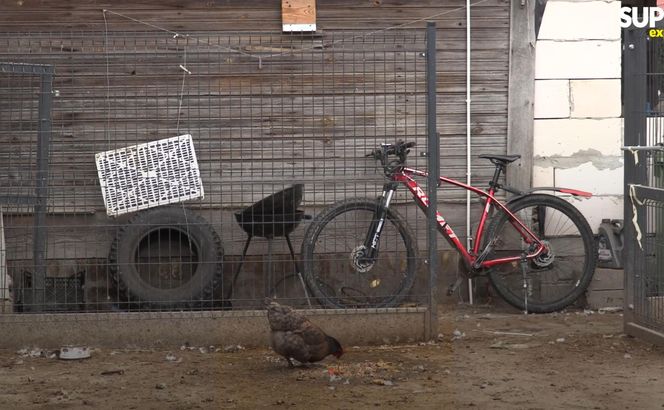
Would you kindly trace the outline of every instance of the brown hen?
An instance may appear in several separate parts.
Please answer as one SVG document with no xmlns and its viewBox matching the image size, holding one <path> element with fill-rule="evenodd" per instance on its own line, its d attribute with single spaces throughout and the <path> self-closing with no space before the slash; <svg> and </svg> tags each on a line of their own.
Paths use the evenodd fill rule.
<svg viewBox="0 0 664 410">
<path fill-rule="evenodd" d="M 302 315 L 294 311 L 291 307 L 279 304 L 266 298 L 268 320 L 271 328 L 271 345 L 274 351 L 288 360 L 289 367 L 293 367 L 293 358 L 301 363 L 310 363 L 320 361 L 329 355 L 333 355 L 338 358 L 342 356 L 343 350 L 339 342 L 334 338 L 328 335 Z"/>
</svg>

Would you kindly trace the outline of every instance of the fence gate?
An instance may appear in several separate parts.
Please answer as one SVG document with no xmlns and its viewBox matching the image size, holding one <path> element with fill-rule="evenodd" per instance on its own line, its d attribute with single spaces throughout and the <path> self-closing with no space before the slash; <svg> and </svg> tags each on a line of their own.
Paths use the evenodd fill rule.
<svg viewBox="0 0 664 410">
<path fill-rule="evenodd" d="M 10 294 L 10 283 L 6 261 L 7 253 L 22 252 L 31 256 L 33 266 L 29 290 L 18 283 L 14 283 L 14 289 L 20 291 L 14 295 L 24 300 L 28 298 L 35 309 L 39 310 L 44 302 L 47 240 L 46 233 L 46 221 L 48 190 L 49 149 L 51 128 L 52 90 L 54 67 L 50 65 L 7 63 L 0 63 L 0 128 L 8 131 L 0 142 L 0 220 L 4 212 L 15 215 L 33 213 L 33 226 L 26 226 L 20 230 L 22 250 L 6 248 L 4 226 L 0 222 L 0 306 L 4 306 Z"/>
<path fill-rule="evenodd" d="M 626 278 L 625 319 L 625 333 L 648 339 L 656 343 L 664 343 L 664 94 L 664 40 L 649 37 L 646 29 L 629 29 L 624 32 L 623 62 L 625 71 L 623 77 L 625 130 L 624 134 L 625 150 L 625 274 Z"/>
</svg>

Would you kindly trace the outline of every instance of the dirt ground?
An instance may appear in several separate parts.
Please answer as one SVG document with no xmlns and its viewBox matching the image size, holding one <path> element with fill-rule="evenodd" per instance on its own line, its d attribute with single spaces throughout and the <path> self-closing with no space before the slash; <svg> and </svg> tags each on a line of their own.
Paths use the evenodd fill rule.
<svg viewBox="0 0 664 410">
<path fill-rule="evenodd" d="M 516 313 L 499 313 L 494 309 L 461 307 L 440 315 L 442 339 L 434 343 L 386 346 L 345 346 L 346 353 L 339 361 L 331 357 L 318 366 L 290 369 L 269 350 L 234 347 L 183 347 L 171 351 L 94 349 L 90 359 L 75 361 L 58 360 L 51 352 L 34 349 L 0 352 L 0 409 L 42 408 L 159 409 L 331 408 L 350 409 L 382 407 L 389 408 L 433 408 L 604 409 L 664 409 L 664 349 L 622 335 L 622 314 L 579 311 L 547 315 L 524 315 Z"/>
</svg>

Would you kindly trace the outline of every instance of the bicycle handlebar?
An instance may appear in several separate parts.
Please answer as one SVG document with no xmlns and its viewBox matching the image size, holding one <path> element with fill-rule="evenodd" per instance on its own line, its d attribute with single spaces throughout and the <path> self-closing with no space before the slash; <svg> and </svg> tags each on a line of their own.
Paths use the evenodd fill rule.
<svg viewBox="0 0 664 410">
<path fill-rule="evenodd" d="M 373 157 L 376 159 L 380 159 L 385 157 L 389 155 L 397 155 L 408 154 L 408 149 L 416 146 L 416 142 L 409 142 L 399 141 L 395 144 L 381 144 L 381 147 L 365 155 L 365 157 Z"/>
<path fill-rule="evenodd" d="M 417 145 L 415 142 L 405 142 L 401 140 L 394 144 L 381 144 L 381 147 L 376 149 L 364 156 L 368 157 L 372 157 L 376 160 L 379 160 L 385 171 L 387 176 L 405 164 L 407 156 L 410 151 L 409 149 Z M 389 155 L 395 155 L 399 158 L 389 161 L 388 160 Z"/>
</svg>

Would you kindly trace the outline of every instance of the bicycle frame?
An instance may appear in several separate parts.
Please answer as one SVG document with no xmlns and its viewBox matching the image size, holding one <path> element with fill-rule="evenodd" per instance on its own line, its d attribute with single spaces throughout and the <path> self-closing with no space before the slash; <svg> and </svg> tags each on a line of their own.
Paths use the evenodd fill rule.
<svg viewBox="0 0 664 410">
<path fill-rule="evenodd" d="M 470 191 L 486 199 L 472 249 L 467 249 L 458 238 L 454 231 L 439 212 L 436 213 L 436 220 L 438 224 L 438 229 L 444 237 L 462 256 L 469 266 L 475 269 L 489 268 L 498 265 L 533 259 L 539 255 L 546 249 L 546 245 L 503 204 L 493 196 L 496 190 L 493 186 L 487 191 L 471 186 L 450 178 L 440 177 L 438 182 L 457 186 Z M 489 212 L 493 204 L 507 215 L 510 222 L 528 245 L 530 250 L 521 255 L 487 260 L 480 260 L 480 249 Z M 405 185 L 410 191 L 419 207 L 425 212 L 429 206 L 429 198 L 412 176 L 426 177 L 429 173 L 406 167 L 390 176 L 391 181 L 385 184 L 382 201 L 382 206 L 370 229 L 365 243 L 368 251 L 367 258 L 373 258 L 375 254 L 385 218 L 385 210 L 389 205 L 393 195 L 399 184 Z"/>
</svg>

